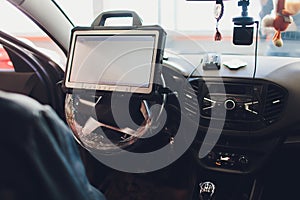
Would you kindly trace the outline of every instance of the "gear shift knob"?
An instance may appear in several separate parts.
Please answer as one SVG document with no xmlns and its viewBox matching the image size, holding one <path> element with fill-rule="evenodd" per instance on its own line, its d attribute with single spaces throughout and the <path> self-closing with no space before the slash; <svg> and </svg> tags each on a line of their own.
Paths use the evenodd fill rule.
<svg viewBox="0 0 300 200">
<path fill-rule="evenodd" d="M 215 186 L 212 182 L 206 181 L 207 182 L 203 182 L 199 184 L 200 189 L 199 192 L 199 199 L 202 200 L 213 200 L 216 187 Z"/>
</svg>

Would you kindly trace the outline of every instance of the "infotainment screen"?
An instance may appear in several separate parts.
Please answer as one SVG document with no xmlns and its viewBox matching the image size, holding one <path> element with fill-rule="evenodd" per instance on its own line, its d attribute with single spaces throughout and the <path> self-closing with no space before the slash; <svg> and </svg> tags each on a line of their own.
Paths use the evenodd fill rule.
<svg viewBox="0 0 300 200">
<path fill-rule="evenodd" d="M 111 91 L 130 92 L 148 94 L 152 91 L 153 81 L 156 64 L 156 59 L 158 47 L 158 42 L 159 32 L 155 30 L 77 30 L 73 32 L 71 41 L 70 52 L 66 71 L 65 84 L 66 88 L 72 88 Z"/>
</svg>

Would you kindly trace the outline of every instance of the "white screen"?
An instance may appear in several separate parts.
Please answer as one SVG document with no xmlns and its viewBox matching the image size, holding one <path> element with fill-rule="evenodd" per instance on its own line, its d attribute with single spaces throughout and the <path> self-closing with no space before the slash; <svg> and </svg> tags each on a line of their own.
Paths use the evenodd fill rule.
<svg viewBox="0 0 300 200">
<path fill-rule="evenodd" d="M 149 88 L 153 74 L 155 59 L 154 57 L 156 41 L 156 34 L 124 34 L 120 34 L 110 35 L 106 34 L 82 35 L 76 35 L 72 58 L 70 68 L 71 68 L 68 82 L 73 83 L 80 83 L 89 85 L 124 86 L 142 88 Z M 103 87 L 106 89 L 111 90 L 111 87 Z"/>
</svg>

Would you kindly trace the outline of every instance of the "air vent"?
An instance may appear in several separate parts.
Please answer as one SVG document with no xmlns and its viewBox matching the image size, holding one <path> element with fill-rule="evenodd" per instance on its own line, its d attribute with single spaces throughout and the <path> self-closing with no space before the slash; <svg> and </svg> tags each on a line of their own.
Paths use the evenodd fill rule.
<svg viewBox="0 0 300 200">
<path fill-rule="evenodd" d="M 199 106 L 197 96 L 199 90 L 198 87 L 198 81 L 192 81 L 190 83 L 192 87 L 189 86 L 184 88 L 184 97 L 183 108 L 186 114 L 193 119 L 197 119 L 199 114 Z"/>
<path fill-rule="evenodd" d="M 273 85 L 268 85 L 265 102 L 265 105 L 263 115 L 264 118 L 267 123 L 267 124 L 271 124 L 275 122 L 279 119 L 284 107 L 286 95 L 287 94 L 285 90 L 277 86 Z"/>
<path fill-rule="evenodd" d="M 196 79 L 196 80 L 191 81 L 190 84 L 193 89 L 194 89 L 194 92 L 198 97 L 199 91 L 201 91 L 199 88 L 199 84 L 200 86 L 199 82 L 200 81 Z"/>
</svg>

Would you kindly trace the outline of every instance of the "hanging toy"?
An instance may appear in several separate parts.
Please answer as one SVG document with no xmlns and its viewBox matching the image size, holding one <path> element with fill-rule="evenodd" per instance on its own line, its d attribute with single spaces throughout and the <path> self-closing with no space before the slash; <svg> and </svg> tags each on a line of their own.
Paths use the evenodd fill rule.
<svg viewBox="0 0 300 200">
<path fill-rule="evenodd" d="M 299 10 L 299 6 L 294 6 L 298 4 L 300 4 L 300 0 L 299 2 L 290 2 L 287 0 L 287 2 L 284 0 L 273 0 L 274 8 L 276 8 L 276 16 L 274 17 L 270 15 L 265 16 L 262 21 L 263 26 L 266 27 L 273 27 L 276 31 L 272 39 L 273 42 L 275 46 L 279 47 L 283 46 L 283 41 L 281 37 L 281 32 L 286 30 L 293 21 L 292 15 L 293 15 L 297 14 Z"/>
<path fill-rule="evenodd" d="M 219 21 L 222 17 L 223 16 L 224 8 L 223 0 L 216 0 L 215 10 L 214 15 L 215 13 L 216 25 L 216 29 L 215 38 L 214 36 L 215 40 L 216 41 L 220 41 L 222 38 L 222 36 L 218 29 Z"/>
</svg>

